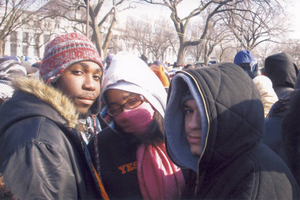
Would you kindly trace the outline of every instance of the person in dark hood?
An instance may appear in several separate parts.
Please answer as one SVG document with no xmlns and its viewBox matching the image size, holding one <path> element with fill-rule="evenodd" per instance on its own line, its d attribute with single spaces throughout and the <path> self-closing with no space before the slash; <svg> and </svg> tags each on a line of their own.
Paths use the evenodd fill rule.
<svg viewBox="0 0 300 200">
<path fill-rule="evenodd" d="M 283 119 L 289 109 L 290 105 L 290 100 L 293 95 L 295 89 L 300 89 L 300 80 L 297 67 L 294 62 L 293 58 L 287 53 L 280 53 L 269 56 L 266 60 L 265 65 L 266 74 L 272 81 L 274 90 L 278 96 L 278 100 L 272 106 L 265 121 L 265 129 L 263 137 L 262 142 L 271 148 L 275 152 L 289 165 L 288 160 L 288 156 L 285 151 L 282 128 Z"/>
<path fill-rule="evenodd" d="M 170 158 L 174 163 L 182 168 L 190 169 L 190 176 L 187 182 L 187 189 L 183 198 L 190 199 L 299 199 L 299 188 L 294 177 L 284 161 L 265 145 L 260 142 L 263 133 L 264 117 L 263 107 L 259 92 L 250 77 L 239 67 L 232 63 L 221 63 L 212 66 L 177 72 L 171 83 L 168 96 L 168 101 L 165 116 L 165 139 L 167 151 Z"/>
<path fill-rule="evenodd" d="M 299 163 L 300 153 L 299 148 L 300 140 L 299 135 L 300 135 L 298 119 L 299 111 L 300 89 L 300 74 L 298 74 L 297 79 L 295 85 L 295 90 L 287 95 L 283 98 L 278 101 L 276 107 L 274 106 L 272 119 L 273 118 L 278 120 L 269 126 L 278 127 L 276 123 L 280 124 L 280 130 L 277 132 L 280 132 L 280 156 L 283 157 L 293 173 L 299 185 L 300 185 L 300 172 Z M 270 139 L 272 136 L 272 131 L 276 133 L 275 131 L 270 129 Z"/>
<path fill-rule="evenodd" d="M 78 33 L 69 33 L 55 38 L 46 46 L 43 60 L 39 71 L 41 80 L 27 77 L 15 79 L 13 83 L 15 94 L 0 107 L 0 168 L 7 190 L 11 191 L 16 199 L 91 199 L 107 197 L 99 177 L 99 166 L 93 164 L 86 146 L 90 138 L 100 131 L 98 125 L 96 115 L 100 110 L 100 89 L 104 71 L 101 59 L 93 43 L 83 35 Z"/>
<path fill-rule="evenodd" d="M 270 78 L 273 84 L 273 87 L 279 99 L 283 98 L 286 95 L 290 92 L 294 90 L 294 86 L 296 82 L 297 76 L 299 72 L 299 71 L 296 65 L 292 56 L 286 53 L 277 53 L 279 54 L 274 54 L 270 56 L 265 59 L 265 75 Z"/>
<path fill-rule="evenodd" d="M 282 121 L 282 133 L 283 147 L 286 158 L 286 161 L 288 165 L 293 173 L 299 185 L 300 183 L 300 129 L 299 123 L 300 105 L 299 106 L 300 99 L 300 90 L 296 89 L 291 96 L 288 103 L 289 103 L 289 107 L 287 109 Z"/>
</svg>

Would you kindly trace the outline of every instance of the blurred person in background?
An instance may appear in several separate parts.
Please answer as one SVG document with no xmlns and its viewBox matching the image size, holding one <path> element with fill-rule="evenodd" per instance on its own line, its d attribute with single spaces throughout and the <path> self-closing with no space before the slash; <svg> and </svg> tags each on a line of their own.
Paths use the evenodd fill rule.
<svg viewBox="0 0 300 200">
<path fill-rule="evenodd" d="M 14 89 L 12 86 L 12 80 L 21 76 L 21 77 L 25 77 L 27 76 L 27 72 L 24 66 L 19 62 L 13 59 L 0 58 L 0 106 L 7 100 L 11 98 L 12 97 L 14 93 Z"/>
</svg>

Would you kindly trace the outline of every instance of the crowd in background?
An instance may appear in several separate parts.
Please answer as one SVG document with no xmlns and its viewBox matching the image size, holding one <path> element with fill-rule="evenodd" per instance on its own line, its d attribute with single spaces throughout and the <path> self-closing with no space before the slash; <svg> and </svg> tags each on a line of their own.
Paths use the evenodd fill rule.
<svg viewBox="0 0 300 200">
<path fill-rule="evenodd" d="M 291 55 L 284 52 L 268 56 L 261 67 L 249 50 L 240 50 L 230 62 L 205 65 L 189 64 L 180 67 L 176 62 L 172 65 L 156 60 L 150 64 L 144 54 L 139 57 L 126 52 L 121 52 L 115 55 L 109 54 L 102 61 L 93 43 L 81 33 L 70 33 L 57 37 L 47 44 L 42 61 L 12 56 L 1 56 L 0 64 L 0 198 L 14 199 L 300 199 L 300 150 L 300 126 L 298 121 L 300 113 L 299 71 Z"/>
</svg>

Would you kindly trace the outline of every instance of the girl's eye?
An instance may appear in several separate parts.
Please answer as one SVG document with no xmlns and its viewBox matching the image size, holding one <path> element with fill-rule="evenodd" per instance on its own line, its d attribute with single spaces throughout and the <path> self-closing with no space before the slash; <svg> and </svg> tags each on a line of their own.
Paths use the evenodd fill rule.
<svg viewBox="0 0 300 200">
<path fill-rule="evenodd" d="M 131 99 L 127 101 L 127 103 L 132 104 L 133 104 L 139 101 L 137 98 L 133 98 L 135 99 Z"/>
</svg>

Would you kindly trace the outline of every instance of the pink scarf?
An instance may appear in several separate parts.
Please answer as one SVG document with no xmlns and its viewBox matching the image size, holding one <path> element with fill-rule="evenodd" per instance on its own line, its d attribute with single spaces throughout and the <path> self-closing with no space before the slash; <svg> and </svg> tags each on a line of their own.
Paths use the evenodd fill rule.
<svg viewBox="0 0 300 200">
<path fill-rule="evenodd" d="M 154 147 L 151 145 L 147 145 L 143 144 L 138 148 L 137 153 L 137 171 L 139 183 L 140 190 L 142 194 L 144 200 L 160 199 L 163 200 L 180 199 L 183 190 L 185 185 L 185 181 L 181 169 L 172 163 L 166 153 L 165 146 L 163 143 Z"/>
</svg>

